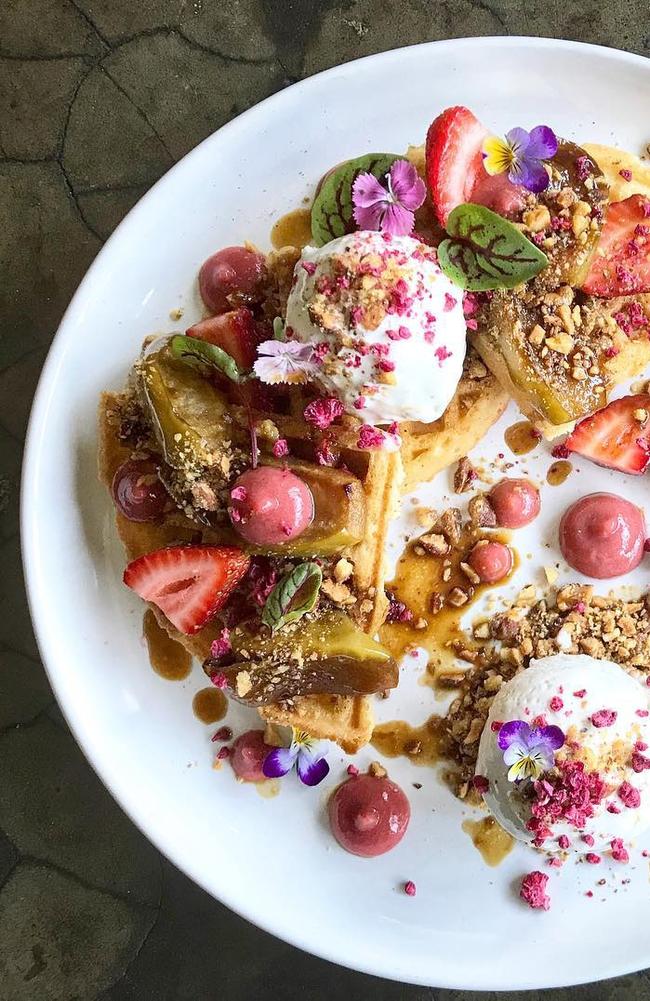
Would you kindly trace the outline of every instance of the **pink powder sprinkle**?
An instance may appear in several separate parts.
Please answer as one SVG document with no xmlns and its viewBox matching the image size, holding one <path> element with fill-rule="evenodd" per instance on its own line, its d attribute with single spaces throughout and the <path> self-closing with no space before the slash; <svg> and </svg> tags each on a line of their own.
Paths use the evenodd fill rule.
<svg viewBox="0 0 650 1001">
<path fill-rule="evenodd" d="M 526 902 L 531 908 L 536 909 L 540 908 L 546 910 L 550 909 L 550 898 L 546 892 L 546 888 L 549 876 L 539 871 L 532 871 L 523 877 L 520 890 L 520 898 Z"/>
<path fill-rule="evenodd" d="M 628 182 L 632 180 L 632 172 L 628 169 L 623 169 L 619 170 L 619 174 L 624 180 Z"/>
<path fill-rule="evenodd" d="M 495 732 L 499 732 L 503 725 L 503 721 L 493 721 L 490 726 L 491 731 L 497 733 Z"/>
<path fill-rule="evenodd" d="M 366 424 L 361 427 L 357 443 L 357 447 L 361 449 L 366 449 L 381 448 L 383 445 L 383 435 L 377 428 L 371 425 Z"/>
<path fill-rule="evenodd" d="M 233 733 L 232 729 L 227 726 L 221 726 L 213 735 L 211 739 L 212 742 L 221 741 L 227 741 L 232 739 Z"/>
<path fill-rule="evenodd" d="M 212 642 L 211 647 L 211 657 L 218 660 L 231 652 L 230 632 L 227 628 L 223 628 L 220 633 L 219 637 Z"/>
<path fill-rule="evenodd" d="M 636 715 L 641 718 L 646 718 L 650 714 L 648 710 L 646 709 L 637 709 L 635 712 Z"/>
<path fill-rule="evenodd" d="M 378 364 L 379 369 L 384 372 L 390 372 L 394 371 L 395 367 L 395 363 L 389 360 L 382 359 Z"/>
<path fill-rule="evenodd" d="M 564 850 L 568 849 L 570 845 L 570 841 L 567 835 L 561 835 L 558 839 L 558 844 L 561 849 Z"/>
<path fill-rule="evenodd" d="M 629 862 L 629 854 L 621 838 L 615 838 L 611 841 L 612 857 L 615 861 L 623 863 Z"/>
<path fill-rule="evenodd" d="M 472 783 L 477 792 L 481 794 L 485 794 L 489 789 L 489 783 L 488 779 L 484 776 L 480 775 L 473 775 Z"/>
<path fill-rule="evenodd" d="M 289 453 L 289 449 L 288 444 L 286 439 L 280 438 L 274 443 L 272 450 L 274 457 L 279 458 L 286 457 Z"/>
<path fill-rule="evenodd" d="M 650 759 L 637 751 L 632 754 L 631 762 L 634 773 L 641 773 L 650 768 Z"/>
<path fill-rule="evenodd" d="M 553 696 L 549 702 L 549 706 L 550 710 L 554 712 L 558 712 L 564 707 L 564 703 L 562 699 L 558 696 Z"/>
<path fill-rule="evenodd" d="M 626 807 L 630 809 L 634 809 L 640 807 L 641 799 L 640 791 L 625 780 L 618 789 L 618 796 Z"/>
<path fill-rule="evenodd" d="M 586 689 L 581 689 L 574 692 L 573 691 L 573 696 L 577 698 L 582 699 L 585 697 L 586 693 Z"/>
<path fill-rule="evenodd" d="M 602 861 L 601 856 L 592 852 L 590 852 L 585 855 L 585 859 L 588 863 L 593 865 L 598 864 Z"/>
<path fill-rule="evenodd" d="M 405 894 L 412 897 L 416 895 L 416 884 L 411 880 L 407 880 L 404 885 L 404 890 Z"/>
<path fill-rule="evenodd" d="M 232 500 L 239 501 L 244 501 L 247 496 L 247 492 L 245 486 L 236 486 L 231 490 L 230 495 Z"/>
<path fill-rule="evenodd" d="M 347 768 L 347 774 L 352 777 L 355 777 L 359 775 L 359 771 L 358 767 L 351 763 Z"/>
<path fill-rule="evenodd" d="M 218 760 L 223 760 L 228 758 L 231 754 L 231 749 L 227 746 L 223 746 L 218 752 L 216 756 Z"/>
<path fill-rule="evenodd" d="M 593 847 L 594 843 L 594 839 L 592 835 L 588 834 L 584 834 L 581 839 L 588 847 Z"/>
<path fill-rule="evenodd" d="M 610 709 L 603 709 L 592 714 L 591 719 L 592 725 L 597 728 L 601 728 L 608 727 L 614 724 L 617 718 L 617 712 Z"/>
<path fill-rule="evenodd" d="M 310 276 L 314 274 L 316 270 L 316 264 L 312 262 L 302 261 L 301 264 L 302 267 L 305 271 Z"/>
<path fill-rule="evenodd" d="M 216 672 L 210 676 L 210 680 L 212 684 L 216 687 L 220 689 L 224 689 L 227 687 L 228 683 L 226 675 L 222 672 Z"/>
<path fill-rule="evenodd" d="M 339 417 L 343 414 L 344 410 L 342 403 L 338 400 L 330 397 L 330 398 L 317 399 L 308 404 L 304 411 L 304 416 L 307 421 L 322 430 L 328 427 Z"/>
</svg>

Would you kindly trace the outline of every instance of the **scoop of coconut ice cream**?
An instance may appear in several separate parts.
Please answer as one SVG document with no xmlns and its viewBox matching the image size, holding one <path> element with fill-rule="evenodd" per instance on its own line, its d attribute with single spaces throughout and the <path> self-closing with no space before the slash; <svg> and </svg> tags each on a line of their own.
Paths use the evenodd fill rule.
<svg viewBox="0 0 650 1001">
<path fill-rule="evenodd" d="M 319 248 L 306 246 L 296 267 L 286 314 L 287 337 L 314 346 L 315 379 L 325 391 L 339 399 L 347 411 L 374 425 L 405 421 L 433 422 L 445 412 L 460 380 L 466 348 L 466 327 L 462 306 L 462 292 L 440 271 L 434 250 L 409 236 L 392 236 L 372 231 L 360 231 L 339 238 Z"/>
<path fill-rule="evenodd" d="M 627 842 L 650 825 L 650 695 L 647 687 L 614 663 L 582 655 L 560 654 L 535 661 L 503 686 L 494 699 L 480 742 L 476 773 L 488 781 L 484 801 L 502 827 L 518 839 L 550 851 L 618 848 L 617 838 Z"/>
</svg>

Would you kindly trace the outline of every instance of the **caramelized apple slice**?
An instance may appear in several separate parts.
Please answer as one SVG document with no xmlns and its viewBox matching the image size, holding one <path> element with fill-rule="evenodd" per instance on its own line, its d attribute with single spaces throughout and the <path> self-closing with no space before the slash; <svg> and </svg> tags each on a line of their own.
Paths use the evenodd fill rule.
<svg viewBox="0 0 650 1001">
<path fill-rule="evenodd" d="M 595 161 L 579 146 L 566 140 L 560 140 L 557 153 L 550 164 L 551 174 L 548 188 L 538 196 L 538 208 L 532 210 L 532 216 L 525 212 L 523 216 L 524 221 L 537 215 L 538 225 L 546 218 L 547 224 L 538 230 L 541 246 L 549 258 L 549 266 L 534 280 L 537 288 L 552 289 L 565 284 L 579 287 L 589 271 L 589 261 L 595 249 L 601 231 L 608 190 L 606 179 Z M 548 209 L 548 216 L 542 211 Z"/>
<path fill-rule="evenodd" d="M 271 635 L 260 636 L 252 634 L 242 627 L 232 630 L 230 637 L 236 662 L 224 668 L 209 659 L 203 667 L 209 675 L 222 670 L 235 696 L 248 703 L 262 705 L 310 694 L 369 694 L 395 687 L 398 680 L 397 664 L 386 649 L 357 627 L 344 612 L 329 611 L 308 621 L 304 619 Z"/>
<path fill-rule="evenodd" d="M 555 426 L 581 418 L 606 404 L 606 381 L 603 375 L 603 356 L 594 333 L 593 317 L 584 316 L 582 306 L 573 304 L 573 291 L 568 286 L 539 298 L 524 289 L 519 292 L 497 291 L 481 311 L 478 328 L 473 338 L 475 346 L 503 386 L 511 392 L 525 414 L 533 420 L 540 418 Z"/>
<path fill-rule="evenodd" d="M 224 443 L 232 439 L 232 425 L 226 417 L 226 400 L 213 384 L 188 365 L 173 358 L 166 344 L 154 352 L 144 356 L 137 369 L 138 386 L 145 409 L 151 419 L 155 435 L 161 447 L 166 462 L 174 468 L 186 470 L 215 465 L 216 461 L 224 454 Z"/>
</svg>

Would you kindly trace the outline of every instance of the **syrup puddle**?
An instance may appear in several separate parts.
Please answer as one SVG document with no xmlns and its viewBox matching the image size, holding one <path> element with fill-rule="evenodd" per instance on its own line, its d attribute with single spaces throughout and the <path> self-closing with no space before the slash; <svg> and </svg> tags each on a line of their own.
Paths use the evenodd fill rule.
<svg viewBox="0 0 650 1001">
<path fill-rule="evenodd" d="M 195 693 L 192 703 L 193 712 L 197 719 L 207 725 L 212 724 L 224 718 L 227 712 L 227 699 L 224 693 L 220 689 L 213 687 L 202 689 Z"/>
<path fill-rule="evenodd" d="M 516 423 L 504 431 L 504 440 L 510 451 L 519 456 L 531 452 L 539 443 L 541 438 L 540 434 L 529 421 L 525 420 Z"/>
<path fill-rule="evenodd" d="M 167 633 L 158 623 L 152 610 L 147 608 L 143 620 L 143 632 L 147 645 L 150 663 L 156 673 L 167 680 L 182 680 L 190 674 L 192 665 L 192 660 L 190 655 L 180 643 L 170 637 Z"/>
<path fill-rule="evenodd" d="M 485 863 L 492 868 L 499 865 L 511 851 L 514 845 L 514 838 L 503 829 L 491 815 L 478 820 L 466 820 L 461 825 L 464 832 L 469 835 L 474 845 L 481 855 Z"/>
</svg>

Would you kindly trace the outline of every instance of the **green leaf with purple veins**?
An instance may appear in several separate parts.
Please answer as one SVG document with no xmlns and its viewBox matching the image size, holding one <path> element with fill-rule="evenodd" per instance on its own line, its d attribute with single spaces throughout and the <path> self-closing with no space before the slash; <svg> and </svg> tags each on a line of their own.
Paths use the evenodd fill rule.
<svg viewBox="0 0 650 1001">
<path fill-rule="evenodd" d="M 386 175 L 395 161 L 402 158 L 394 154 L 380 153 L 373 153 L 357 157 L 345 162 L 334 168 L 324 177 L 317 191 L 312 208 L 311 217 L 312 240 L 316 246 L 320 246 L 357 229 L 353 214 L 352 188 L 358 174 L 368 172 L 380 180 Z"/>
<path fill-rule="evenodd" d="M 263 623 L 274 631 L 299 619 L 306 613 L 312 611 L 316 604 L 322 582 L 322 572 L 317 563 L 311 561 L 298 564 L 277 583 L 266 600 L 261 617 Z"/>
<path fill-rule="evenodd" d="M 461 288 L 473 291 L 483 291 L 501 288 L 512 288 L 531 279 L 548 266 L 548 257 L 529 240 L 509 221 L 482 205 L 467 203 L 454 208 L 448 217 L 447 226 L 449 237 L 438 246 L 438 259 L 440 267 L 447 277 Z"/>
</svg>

